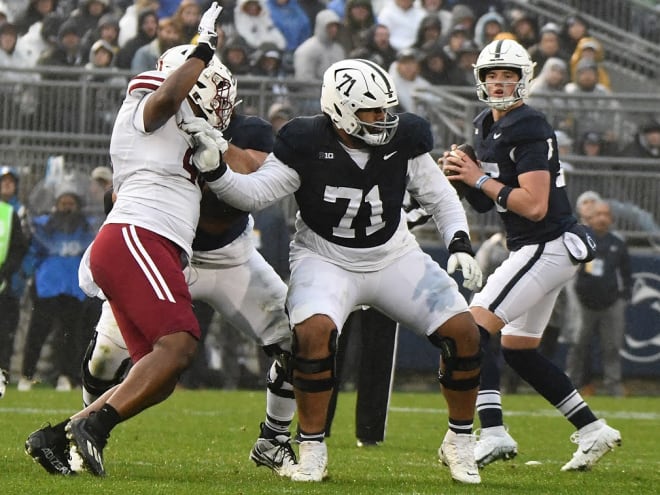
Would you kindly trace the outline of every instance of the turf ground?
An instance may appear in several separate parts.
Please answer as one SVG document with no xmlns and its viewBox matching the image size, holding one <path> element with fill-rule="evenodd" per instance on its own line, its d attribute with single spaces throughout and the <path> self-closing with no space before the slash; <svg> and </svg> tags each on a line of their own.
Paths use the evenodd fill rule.
<svg viewBox="0 0 660 495">
<path fill-rule="evenodd" d="M 605 456 L 591 472 L 560 472 L 560 467 L 571 458 L 575 446 L 568 440 L 573 428 L 537 395 L 513 395 L 504 397 L 507 424 L 519 444 L 519 456 L 512 461 L 493 464 L 482 470 L 482 484 L 475 487 L 452 483 L 448 470 L 437 462 L 437 450 L 446 429 L 447 416 L 441 395 L 433 393 L 395 393 L 392 399 L 386 443 L 376 448 L 356 448 L 354 436 L 354 393 L 341 393 L 332 436 L 329 440 L 330 476 L 324 483 L 302 484 L 279 478 L 265 468 L 258 468 L 247 458 L 263 415 L 264 393 L 249 391 L 199 391 L 177 390 L 171 398 L 116 428 L 105 450 L 106 478 L 97 478 L 87 474 L 67 478 L 49 475 L 24 454 L 23 443 L 28 434 L 46 422 L 58 422 L 77 410 L 80 404 L 80 392 L 57 393 L 51 389 L 39 388 L 21 394 L 12 387 L 0 402 L 0 495 L 47 494 L 67 495 L 138 494 L 198 495 L 215 494 L 340 494 L 344 495 L 425 494 L 542 494 L 563 495 L 660 494 L 660 397 L 634 397 L 623 399 L 592 397 L 589 401 L 594 410 L 622 433 L 623 446 Z"/>
</svg>

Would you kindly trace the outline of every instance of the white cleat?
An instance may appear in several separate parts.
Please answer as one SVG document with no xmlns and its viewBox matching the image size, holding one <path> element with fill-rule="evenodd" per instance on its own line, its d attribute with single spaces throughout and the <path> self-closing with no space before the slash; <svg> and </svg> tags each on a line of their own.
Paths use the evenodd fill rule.
<svg viewBox="0 0 660 495">
<path fill-rule="evenodd" d="M 581 471 L 588 470 L 602 457 L 616 446 L 621 444 L 621 435 L 619 431 L 607 425 L 602 419 L 585 426 L 571 435 L 571 441 L 579 445 L 571 460 L 562 467 L 560 471 L 570 471 L 577 470 Z"/>
<path fill-rule="evenodd" d="M 509 460 L 514 458 L 517 454 L 517 442 L 513 439 L 504 426 L 495 426 L 497 427 L 482 428 L 479 433 L 479 438 L 476 443 L 474 452 L 476 463 L 480 469 L 491 463 L 497 460 Z"/>
<path fill-rule="evenodd" d="M 8 378 L 8 374 L 2 369 L 0 369 L 0 398 L 4 397 L 9 379 Z"/>
<path fill-rule="evenodd" d="M 328 474 L 327 469 L 328 459 L 327 446 L 325 442 L 307 441 L 302 441 L 299 446 L 299 454 L 298 463 L 292 473 L 290 478 L 294 481 L 313 482 L 321 482 Z"/>
<path fill-rule="evenodd" d="M 474 455 L 475 443 L 475 436 L 471 434 L 457 434 L 449 429 L 446 434 L 442 443 L 438 451 L 439 458 L 441 462 L 449 467 L 452 478 L 456 481 L 469 484 L 480 484 L 481 480 Z"/>
</svg>

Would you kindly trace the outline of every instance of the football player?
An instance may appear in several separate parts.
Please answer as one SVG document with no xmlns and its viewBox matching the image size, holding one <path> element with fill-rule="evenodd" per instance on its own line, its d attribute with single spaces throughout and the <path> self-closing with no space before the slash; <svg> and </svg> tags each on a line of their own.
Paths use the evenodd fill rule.
<svg viewBox="0 0 660 495">
<path fill-rule="evenodd" d="M 350 312 L 360 305 L 371 306 L 423 336 L 440 349 L 442 357 L 440 380 L 449 411 L 449 428 L 439 450 L 454 479 L 467 483 L 481 482 L 474 458 L 474 438 L 471 434 L 480 367 L 479 332 L 454 279 L 424 252 L 408 229 L 402 205 L 406 190 L 431 214 L 451 253 L 448 270 L 462 269 L 466 288 L 474 289 L 481 285 L 481 273 L 473 257 L 466 216 L 456 193 L 429 155 L 434 143 L 428 122 L 410 113 L 392 114 L 388 111 L 398 103 L 397 92 L 389 75 L 379 66 L 367 60 L 351 59 L 335 63 L 325 71 L 320 99 L 323 115 L 294 118 L 278 132 L 273 151 L 259 170 L 249 175 L 236 174 L 219 157 L 195 162 L 211 189 L 227 202 L 243 210 L 259 209 L 294 192 L 299 209 L 291 251 L 291 275 L 286 305 L 293 330 L 293 381 L 298 413 L 299 462 L 291 478 L 295 481 L 321 481 L 327 474 L 328 455 L 324 435 L 328 403 L 335 384 L 334 365 L 337 338 Z"/>
<path fill-rule="evenodd" d="M 268 355 L 275 358 L 267 377 L 267 413 L 260 435 L 249 456 L 258 465 L 265 465 L 284 477 L 295 463 L 295 454 L 290 444 L 289 427 L 295 412 L 295 401 L 286 366 L 290 352 L 291 334 L 284 308 L 287 286 L 255 248 L 252 239 L 253 219 L 248 213 L 235 209 L 220 200 L 207 188 L 202 197 L 200 217 L 192 247 L 193 251 L 190 265 L 185 271 L 193 300 L 203 300 L 223 316 L 224 320 L 256 341 Z M 224 111 L 217 127 L 231 144 L 223 156 L 235 166 L 242 166 L 241 171 L 250 172 L 257 168 L 272 149 L 273 133 L 270 124 L 257 117 L 243 115 L 235 112 L 237 86 L 234 78 L 224 66 L 219 66 L 215 75 L 228 83 L 222 96 L 219 100 Z M 107 303 L 105 303 L 98 325 L 83 362 L 83 400 L 87 405 L 120 381 L 130 362 L 126 347 Z M 179 67 L 195 49 L 195 45 L 181 45 L 168 50 L 158 59 L 159 70 L 169 73 Z M 208 132 L 206 120 L 198 120 L 184 125 L 188 132 Z"/>
<path fill-rule="evenodd" d="M 219 60 L 215 55 L 217 36 L 215 25 L 222 8 L 215 1 L 200 20 L 198 45 L 181 66 L 168 75 L 158 71 L 142 73 L 130 81 L 125 99 L 116 118 L 110 145 L 116 201 L 89 252 L 89 264 L 93 281 L 108 299 L 134 364 L 122 383 L 110 389 L 92 404 L 46 431 L 42 429 L 29 436 L 26 442 L 26 452 L 50 472 L 68 474 L 71 470 L 67 455 L 81 462 L 83 468 L 98 476 L 105 475 L 103 451 L 112 430 L 117 424 L 166 399 L 174 390 L 180 374 L 187 368 L 195 354 L 200 330 L 192 309 L 192 301 L 183 269 L 192 253 L 192 243 L 198 221 L 202 191 L 194 161 L 213 147 L 217 156 L 228 149 L 228 144 L 217 130 L 213 137 L 197 132 L 194 142 L 206 142 L 207 146 L 194 147 L 189 135 L 179 127 L 185 118 L 205 117 L 216 126 L 225 110 L 216 101 L 227 87 L 225 79 L 217 75 Z"/>
<path fill-rule="evenodd" d="M 451 174 L 450 181 L 460 181 L 473 189 L 465 196 L 478 211 L 484 212 L 495 206 L 503 221 L 510 255 L 488 279 L 482 291 L 475 295 L 470 305 L 473 315 L 483 331 L 484 356 L 477 407 L 481 425 L 481 433 L 475 452 L 477 463 L 482 467 L 498 459 L 508 459 L 517 455 L 517 444 L 504 427 L 499 386 L 499 372 L 488 342 L 488 335 L 501 332 L 501 349 L 507 363 L 576 427 L 578 433 L 571 438 L 579 445 L 572 459 L 562 467 L 562 471 L 588 469 L 622 440 L 620 433 L 595 416 L 564 372 L 537 351 L 559 292 L 576 274 L 578 263 L 588 261 L 593 254 L 593 240 L 576 221 L 571 209 L 559 160 L 555 133 L 543 115 L 523 102 L 528 93 L 534 65 L 524 47 L 512 40 L 498 40 L 491 43 L 482 50 L 474 67 L 478 98 L 490 106 L 475 118 L 475 146 L 479 164 L 459 150 L 445 154 L 443 167 Z"/>
</svg>

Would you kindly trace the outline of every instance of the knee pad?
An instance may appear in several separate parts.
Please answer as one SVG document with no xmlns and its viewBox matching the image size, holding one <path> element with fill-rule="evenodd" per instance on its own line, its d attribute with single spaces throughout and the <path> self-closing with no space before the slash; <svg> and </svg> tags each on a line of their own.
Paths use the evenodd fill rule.
<svg viewBox="0 0 660 495">
<path fill-rule="evenodd" d="M 304 392 L 321 392 L 331 390 L 335 387 L 335 360 L 338 330 L 334 329 L 330 333 L 328 345 L 329 355 L 326 357 L 318 359 L 309 359 L 301 358 L 298 354 L 297 336 L 294 329 L 292 347 L 291 369 L 293 377 L 292 380 L 294 387 Z M 329 371 L 331 375 L 329 378 L 319 378 L 315 379 L 298 377 L 293 374 L 296 370 L 303 374 L 313 375 Z"/>
<path fill-rule="evenodd" d="M 480 385 L 480 372 L 473 377 L 461 379 L 456 379 L 452 376 L 454 371 L 471 371 L 480 369 L 482 354 L 481 350 L 476 354 L 472 356 L 458 356 L 456 344 L 454 339 L 449 337 L 442 337 L 434 333 L 427 337 L 433 345 L 439 348 L 444 368 L 439 370 L 438 378 L 441 384 L 449 390 L 464 391 L 472 389 Z"/>
<path fill-rule="evenodd" d="M 117 346 L 114 342 L 103 335 L 95 332 L 89 344 L 84 357 L 82 365 L 82 384 L 84 389 L 92 396 L 99 396 L 112 387 L 120 383 L 123 379 L 131 363 L 130 357 L 126 349 Z"/>
</svg>

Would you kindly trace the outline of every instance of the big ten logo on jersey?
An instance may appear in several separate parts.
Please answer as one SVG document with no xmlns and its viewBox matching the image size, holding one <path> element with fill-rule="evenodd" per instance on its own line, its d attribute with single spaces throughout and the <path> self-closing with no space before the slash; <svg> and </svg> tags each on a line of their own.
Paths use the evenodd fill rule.
<svg viewBox="0 0 660 495">
<path fill-rule="evenodd" d="M 322 160 L 330 160 L 334 159 L 334 153 L 332 152 L 319 151 L 318 158 Z"/>
</svg>

